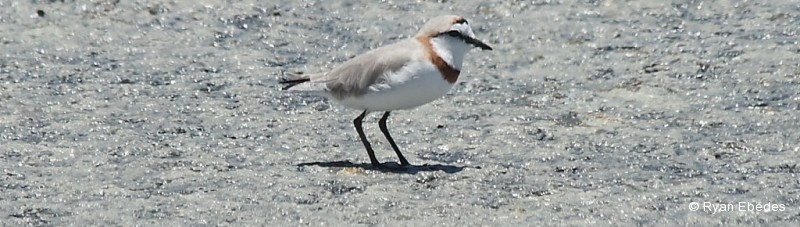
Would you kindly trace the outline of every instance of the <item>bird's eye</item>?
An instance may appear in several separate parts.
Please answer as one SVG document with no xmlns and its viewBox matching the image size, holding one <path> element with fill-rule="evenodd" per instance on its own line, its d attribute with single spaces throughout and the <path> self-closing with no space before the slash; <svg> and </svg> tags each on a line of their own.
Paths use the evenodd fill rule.
<svg viewBox="0 0 800 227">
<path fill-rule="evenodd" d="M 451 31 L 447 31 L 446 34 L 453 37 L 460 37 L 461 35 L 462 34 L 458 31 L 454 30 L 449 30 Z"/>
<path fill-rule="evenodd" d="M 454 30 L 450 30 L 448 31 L 442 32 L 437 34 L 436 37 L 441 36 L 442 36 L 446 35 L 451 37 L 463 39 L 464 35 L 459 32 L 460 31 Z"/>
</svg>

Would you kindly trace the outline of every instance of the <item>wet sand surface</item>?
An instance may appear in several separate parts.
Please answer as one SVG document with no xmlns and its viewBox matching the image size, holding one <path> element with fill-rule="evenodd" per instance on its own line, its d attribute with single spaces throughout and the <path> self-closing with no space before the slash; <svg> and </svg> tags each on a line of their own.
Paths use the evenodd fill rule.
<svg viewBox="0 0 800 227">
<path fill-rule="evenodd" d="M 629 225 L 796 225 L 800 220 L 800 118 L 800 26 L 800 1 L 514 1 L 480 2 L 426 1 L 403 3 L 360 1 L 325 2 L 263 1 L 230 2 L 209 0 L 168 2 L 134 1 L 0 1 L 0 137 L 0 226 L 129 225 L 412 226 Z M 478 36 L 496 50 L 469 52 L 460 79 L 446 97 L 410 111 L 394 111 L 388 127 L 413 167 L 398 169 L 396 156 L 377 127 L 378 112 L 365 119 L 366 132 L 385 168 L 372 168 L 351 122 L 361 111 L 345 109 L 317 96 L 281 92 L 277 81 L 281 70 L 309 73 L 325 71 L 364 51 L 409 37 L 429 18 L 445 13 L 466 16 Z"/>
</svg>

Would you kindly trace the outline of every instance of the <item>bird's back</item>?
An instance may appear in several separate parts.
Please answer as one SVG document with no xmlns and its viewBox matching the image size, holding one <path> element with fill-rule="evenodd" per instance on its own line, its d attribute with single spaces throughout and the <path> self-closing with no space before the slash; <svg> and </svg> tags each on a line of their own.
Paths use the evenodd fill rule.
<svg viewBox="0 0 800 227">
<path fill-rule="evenodd" d="M 309 77 L 310 81 L 304 88 L 323 89 L 329 93 L 333 98 L 342 98 L 350 96 L 360 96 L 367 92 L 371 84 L 380 83 L 385 75 L 399 70 L 411 61 L 422 59 L 424 54 L 420 49 L 420 45 L 415 39 L 406 39 L 395 43 L 374 49 L 359 55 L 349 60 L 326 73 L 317 75 L 313 75 Z"/>
</svg>

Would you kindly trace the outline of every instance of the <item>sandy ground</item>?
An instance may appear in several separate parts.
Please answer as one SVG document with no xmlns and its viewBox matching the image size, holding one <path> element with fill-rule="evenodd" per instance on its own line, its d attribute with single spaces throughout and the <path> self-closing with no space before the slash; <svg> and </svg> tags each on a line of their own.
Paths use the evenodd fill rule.
<svg viewBox="0 0 800 227">
<path fill-rule="evenodd" d="M 0 180 L 0 226 L 228 225 L 449 226 L 582 225 L 797 225 L 800 220 L 800 118 L 800 26 L 800 1 L 620 1 L 423 1 L 406 3 L 351 1 L 333 3 L 282 1 L 164 1 L 2 1 L 0 8 Z M 477 36 L 496 50 L 469 52 L 461 79 L 446 97 L 411 111 L 396 111 L 388 124 L 398 144 L 415 167 L 373 169 L 351 123 L 360 111 L 341 108 L 321 97 L 281 92 L 276 81 L 281 70 L 310 73 L 324 71 L 364 51 L 411 36 L 429 17 L 453 13 L 469 18 Z M 366 120 L 366 131 L 382 162 L 398 161 L 378 129 L 376 112 Z"/>
</svg>

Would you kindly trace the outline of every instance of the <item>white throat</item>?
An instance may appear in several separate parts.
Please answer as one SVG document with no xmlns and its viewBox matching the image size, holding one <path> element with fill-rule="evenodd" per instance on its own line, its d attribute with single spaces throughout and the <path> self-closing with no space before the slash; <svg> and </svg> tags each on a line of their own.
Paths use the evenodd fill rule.
<svg viewBox="0 0 800 227">
<path fill-rule="evenodd" d="M 434 51 L 449 65 L 455 69 L 460 71 L 462 67 L 463 59 L 466 53 L 470 50 L 472 46 L 466 43 L 462 40 L 451 36 L 443 35 L 431 39 L 432 46 Z"/>
</svg>

